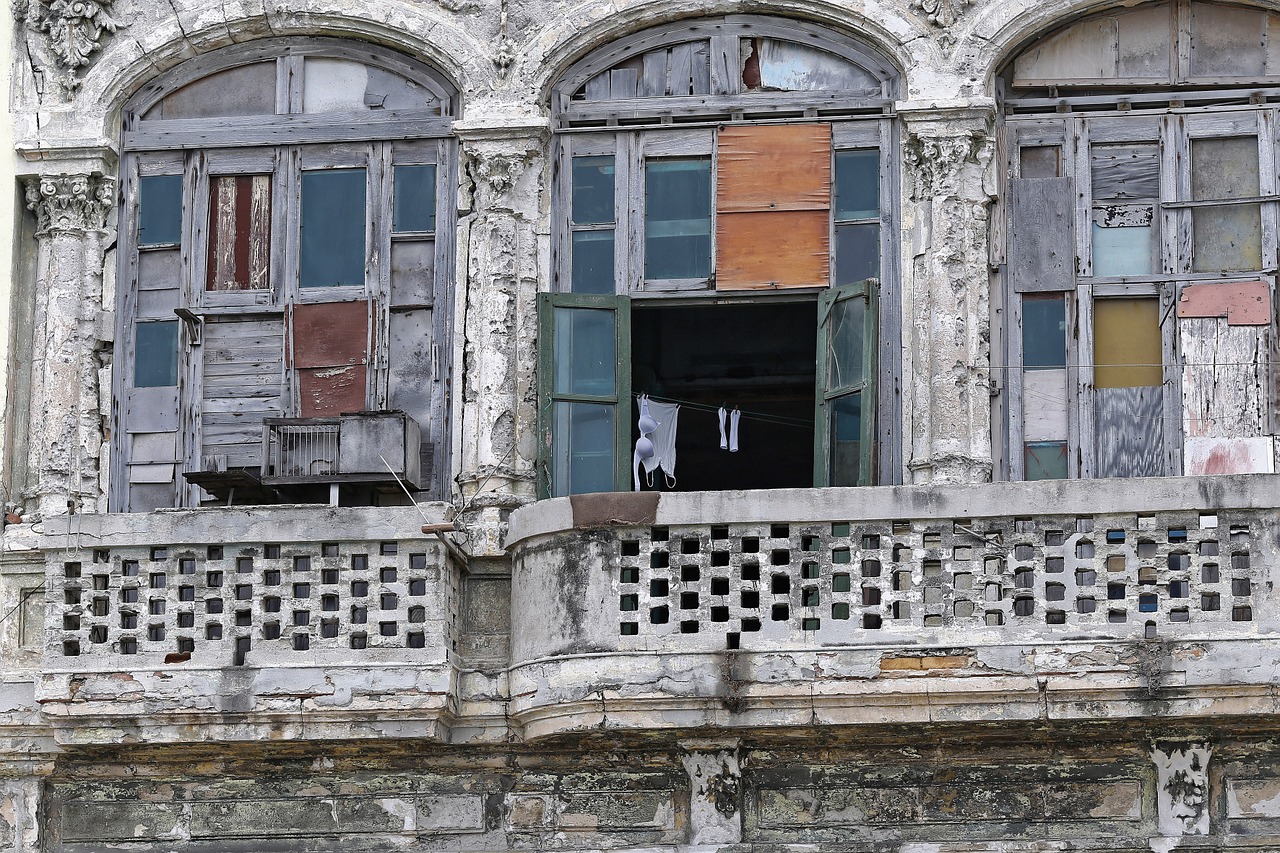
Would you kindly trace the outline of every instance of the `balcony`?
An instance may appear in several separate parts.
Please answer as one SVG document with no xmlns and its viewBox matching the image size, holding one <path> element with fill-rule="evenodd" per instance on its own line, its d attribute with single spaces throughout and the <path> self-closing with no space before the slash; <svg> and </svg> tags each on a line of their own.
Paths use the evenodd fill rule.
<svg viewBox="0 0 1280 853">
<path fill-rule="evenodd" d="M 854 725 L 957 720 L 1081 720 L 1160 713 L 1189 716 L 1269 713 L 1269 684 L 1280 655 L 1274 588 L 1280 476 L 1248 476 L 723 493 L 587 495 L 538 503 L 514 513 L 507 542 L 513 557 L 512 711 L 531 737 L 585 727 Z"/>
<path fill-rule="evenodd" d="M 36 697 L 62 743 L 227 739 L 413 736 L 443 738 L 442 719 L 449 701 L 457 642 L 459 571 L 438 539 L 421 535 L 422 518 L 410 507 L 292 507 L 165 511 L 144 515 L 80 516 L 47 520 L 44 533 L 47 591 L 45 662 Z"/>
</svg>

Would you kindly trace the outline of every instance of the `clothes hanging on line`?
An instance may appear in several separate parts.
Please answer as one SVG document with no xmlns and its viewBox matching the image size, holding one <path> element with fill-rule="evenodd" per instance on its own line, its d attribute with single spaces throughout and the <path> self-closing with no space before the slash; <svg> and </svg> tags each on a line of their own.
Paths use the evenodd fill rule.
<svg viewBox="0 0 1280 853">
<path fill-rule="evenodd" d="M 640 412 L 637 423 L 640 436 L 637 440 L 633 454 L 633 483 L 635 492 L 641 490 L 640 468 L 644 467 L 647 485 L 653 487 L 653 471 L 662 468 L 668 489 L 675 487 L 676 440 L 679 404 L 660 403 L 649 399 L 645 394 L 637 397 Z"/>
<path fill-rule="evenodd" d="M 741 416 L 740 410 L 735 407 L 730 413 L 722 406 L 718 411 L 720 434 L 720 448 L 732 452 L 738 452 L 739 424 Z M 729 427 L 728 433 L 726 435 L 726 415 L 728 415 Z"/>
</svg>

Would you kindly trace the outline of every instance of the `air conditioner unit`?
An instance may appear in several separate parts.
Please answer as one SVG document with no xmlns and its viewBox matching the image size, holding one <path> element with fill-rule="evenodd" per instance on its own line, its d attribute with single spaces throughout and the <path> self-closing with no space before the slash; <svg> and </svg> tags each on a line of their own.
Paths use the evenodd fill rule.
<svg viewBox="0 0 1280 853">
<path fill-rule="evenodd" d="M 267 418 L 263 423 L 262 482 L 271 484 L 342 483 L 370 483 L 393 482 L 397 477 L 411 489 L 418 488 L 420 480 L 420 427 L 413 418 L 400 411 L 346 413 L 337 417 L 311 418 Z"/>
</svg>

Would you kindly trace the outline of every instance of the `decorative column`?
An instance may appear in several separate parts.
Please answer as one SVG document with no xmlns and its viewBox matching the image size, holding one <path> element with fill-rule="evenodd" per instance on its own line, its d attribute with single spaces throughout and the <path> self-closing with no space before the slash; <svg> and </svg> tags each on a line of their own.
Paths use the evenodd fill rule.
<svg viewBox="0 0 1280 853">
<path fill-rule="evenodd" d="M 961 104 L 907 103 L 898 106 L 905 124 L 904 163 L 907 196 L 903 209 L 904 237 L 909 243 L 904 286 L 904 387 L 908 389 L 907 414 L 912 436 L 908 465 L 913 483 L 979 483 L 991 480 L 989 252 L 989 208 L 992 200 L 993 104 L 987 101 Z"/>
<path fill-rule="evenodd" d="M 100 168 L 72 174 L 47 175 L 25 179 L 26 205 L 37 214 L 37 275 L 32 321 L 32 343 L 27 446 L 27 481 L 23 496 L 27 511 L 43 517 L 71 512 L 95 512 L 100 494 L 98 470 L 104 430 L 99 410 L 99 374 L 105 353 L 98 348 L 103 308 L 103 247 L 108 215 L 114 206 L 114 179 L 104 176 Z"/>
<path fill-rule="evenodd" d="M 690 780 L 689 845 L 710 845 L 739 844 L 742 840 L 742 821 L 741 817 L 742 791 L 739 751 L 740 742 L 736 739 L 692 740 L 680 742 L 682 762 Z"/>
<path fill-rule="evenodd" d="M 537 334 L 536 295 L 548 261 L 548 124 L 544 120 L 521 116 L 458 123 L 454 126 L 462 144 L 463 183 L 458 238 L 458 298 L 465 302 L 462 348 L 461 422 L 462 456 L 458 479 L 467 508 L 478 511 L 471 518 L 469 550 L 475 556 L 501 556 L 500 519 L 504 510 L 534 498 Z"/>
</svg>

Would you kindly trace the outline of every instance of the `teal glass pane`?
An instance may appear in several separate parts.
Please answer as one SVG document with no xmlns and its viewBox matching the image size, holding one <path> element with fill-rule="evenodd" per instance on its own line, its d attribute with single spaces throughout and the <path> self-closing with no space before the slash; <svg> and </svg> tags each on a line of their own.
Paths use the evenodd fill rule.
<svg viewBox="0 0 1280 853">
<path fill-rule="evenodd" d="M 1024 368 L 1061 368 L 1066 366 L 1066 332 L 1065 297 L 1059 294 L 1048 296 L 1024 297 L 1022 308 L 1022 343 Z"/>
<path fill-rule="evenodd" d="M 649 280 L 707 278 L 711 271 L 711 162 L 709 157 L 646 161 L 645 221 L 645 278 Z"/>
<path fill-rule="evenodd" d="M 863 361 L 866 318 L 866 301 L 862 298 L 850 298 L 836 302 L 830 314 L 830 319 L 827 389 L 831 391 L 846 387 L 862 384 L 864 367 Z"/>
<path fill-rule="evenodd" d="M 552 496 L 608 491 L 614 489 L 615 451 L 615 406 L 610 404 L 570 402 L 555 402 L 553 406 Z"/>
<path fill-rule="evenodd" d="M 830 401 L 829 470 L 829 481 L 831 486 L 852 486 L 859 485 L 862 429 L 861 414 L 861 393 L 854 393 Z"/>
<path fill-rule="evenodd" d="M 1125 226 L 1105 228 L 1093 223 L 1093 275 L 1098 276 L 1115 276 L 1148 275 L 1152 273 L 1152 226 Z"/>
<path fill-rule="evenodd" d="M 880 205 L 879 151 L 875 149 L 837 151 L 835 157 L 835 216 L 838 220 L 879 218 Z"/>
<path fill-rule="evenodd" d="M 365 280 L 366 177 L 364 169 L 308 171 L 302 172 L 299 280 L 299 287 L 364 286 Z"/>
<path fill-rule="evenodd" d="M 135 333 L 134 388 L 177 386 L 178 334 L 178 321 L 168 321 L 137 323 Z"/>
<path fill-rule="evenodd" d="M 613 293 L 615 289 L 614 276 L 614 231 L 610 229 L 598 231 L 577 231 L 572 234 L 572 265 L 571 288 L 573 293 L 606 294 Z"/>
<path fill-rule="evenodd" d="M 871 278 L 880 279 L 880 254 L 879 223 L 857 224 L 837 225 L 835 231 L 836 244 L 835 271 L 835 284 L 840 285 L 852 284 Z"/>
<path fill-rule="evenodd" d="M 436 227 L 436 165 L 400 165 L 393 168 L 393 232 L 434 232 Z"/>
<path fill-rule="evenodd" d="M 572 157 L 572 220 L 574 224 L 609 224 L 615 222 L 614 203 L 615 170 L 613 156 Z"/>
<path fill-rule="evenodd" d="M 614 312 L 608 310 L 556 307 L 554 311 L 554 392 L 558 394 L 574 394 L 608 396 L 615 394 L 615 343 Z"/>
<path fill-rule="evenodd" d="M 143 246 L 178 244 L 181 240 L 181 220 L 183 177 L 179 175 L 161 175 L 157 176 L 145 176 L 140 179 L 139 198 L 138 245 Z"/>
<path fill-rule="evenodd" d="M 1030 442 L 1025 445 L 1025 464 L 1026 480 L 1065 479 L 1068 475 L 1068 448 L 1066 442 L 1058 441 Z"/>
</svg>

